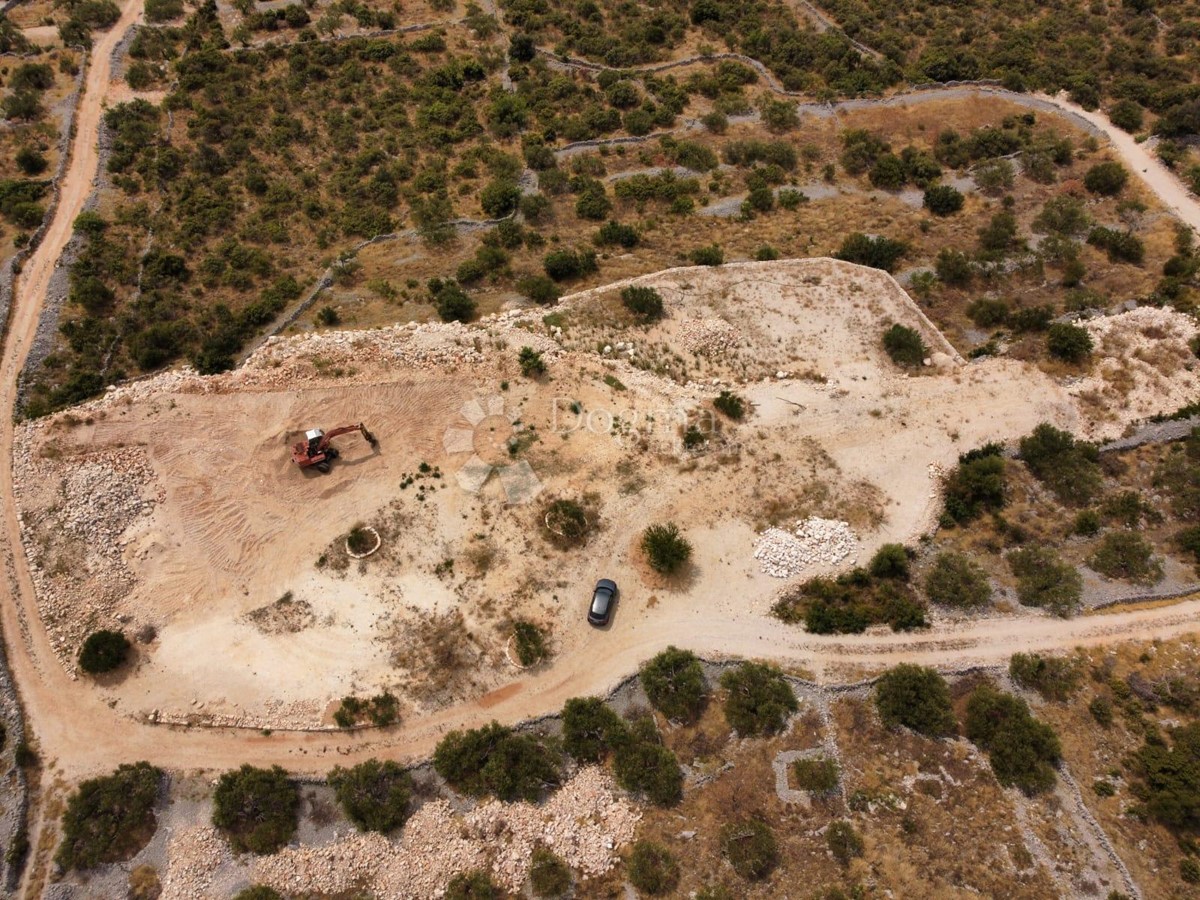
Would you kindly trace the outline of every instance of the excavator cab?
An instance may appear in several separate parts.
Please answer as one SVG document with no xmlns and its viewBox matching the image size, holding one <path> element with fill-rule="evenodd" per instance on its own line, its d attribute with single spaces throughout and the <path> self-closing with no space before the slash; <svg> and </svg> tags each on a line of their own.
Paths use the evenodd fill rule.
<svg viewBox="0 0 1200 900">
<path fill-rule="evenodd" d="M 377 447 L 378 441 L 375 437 L 363 424 L 341 426 L 327 433 L 320 429 L 310 429 L 305 432 L 305 439 L 292 445 L 292 459 L 302 469 L 313 467 L 323 474 L 330 470 L 330 463 L 340 455 L 338 450 L 331 445 L 331 440 L 340 435 L 358 430 L 371 447 Z"/>
</svg>

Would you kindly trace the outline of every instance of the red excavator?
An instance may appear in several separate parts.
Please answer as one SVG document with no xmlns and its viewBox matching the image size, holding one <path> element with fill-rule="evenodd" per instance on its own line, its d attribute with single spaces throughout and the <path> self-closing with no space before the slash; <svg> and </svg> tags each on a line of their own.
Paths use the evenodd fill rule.
<svg viewBox="0 0 1200 900">
<path fill-rule="evenodd" d="M 338 450 L 331 445 L 332 438 L 358 430 L 371 447 L 378 446 L 378 441 L 363 423 L 335 428 L 327 433 L 318 428 L 305 432 L 305 439 L 292 445 L 292 459 L 302 470 L 314 466 L 320 473 L 327 473 L 330 469 L 330 463 L 340 455 Z"/>
</svg>

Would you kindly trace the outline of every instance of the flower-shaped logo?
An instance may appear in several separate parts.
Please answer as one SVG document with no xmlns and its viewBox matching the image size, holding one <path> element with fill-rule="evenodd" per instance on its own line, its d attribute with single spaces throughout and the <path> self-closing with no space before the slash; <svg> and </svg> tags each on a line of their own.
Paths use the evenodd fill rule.
<svg viewBox="0 0 1200 900">
<path fill-rule="evenodd" d="M 512 447 L 519 445 L 519 433 L 515 425 L 519 417 L 505 409 L 504 398 L 494 395 L 481 400 L 468 400 L 461 408 L 461 422 L 449 426 L 443 434 L 443 446 L 448 455 L 470 454 L 456 472 L 456 479 L 461 487 L 469 493 L 478 494 L 494 472 L 497 476 L 508 504 L 513 505 L 529 502 L 541 491 L 542 485 L 526 460 L 512 462 Z"/>
</svg>

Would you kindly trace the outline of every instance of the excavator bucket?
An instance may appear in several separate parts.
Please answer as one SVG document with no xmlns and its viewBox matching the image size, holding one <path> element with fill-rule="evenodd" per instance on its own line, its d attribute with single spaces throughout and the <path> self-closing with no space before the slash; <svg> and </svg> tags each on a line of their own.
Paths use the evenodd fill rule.
<svg viewBox="0 0 1200 900">
<path fill-rule="evenodd" d="M 370 446 L 374 447 L 378 446 L 378 439 L 364 426 L 360 425 L 361 433 Z"/>
</svg>

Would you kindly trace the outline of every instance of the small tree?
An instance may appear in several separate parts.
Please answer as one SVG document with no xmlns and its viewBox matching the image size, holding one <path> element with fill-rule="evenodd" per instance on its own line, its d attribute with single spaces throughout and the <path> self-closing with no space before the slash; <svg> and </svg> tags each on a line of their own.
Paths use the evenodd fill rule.
<svg viewBox="0 0 1200 900">
<path fill-rule="evenodd" d="M 1155 583 L 1163 577 L 1162 562 L 1154 556 L 1154 548 L 1142 535 L 1135 531 L 1120 530 L 1106 533 L 1087 562 L 1088 566 L 1109 578 L 1129 580 L 1144 583 Z"/>
<path fill-rule="evenodd" d="M 907 580 L 909 576 L 910 566 L 908 551 L 902 544 L 890 543 L 881 546 L 872 557 L 868 566 L 868 571 L 872 577 L 902 580 Z"/>
<path fill-rule="evenodd" d="M 974 692 L 967 703 L 966 736 L 988 752 L 993 771 L 1002 785 L 1018 787 L 1030 794 L 1049 789 L 1055 782 L 1055 765 L 1061 755 L 1060 743 L 1052 728 L 1032 717 L 1026 703 L 1018 697 L 997 690 L 989 684 L 982 684 Z"/>
<path fill-rule="evenodd" d="M 651 567 L 660 574 L 673 574 L 691 559 L 692 546 L 682 535 L 677 525 L 672 522 L 650 526 L 643 532 L 640 545 Z"/>
<path fill-rule="evenodd" d="M 536 847 L 532 853 L 530 867 L 530 885 L 535 898 L 556 898 L 564 896 L 569 891 L 572 882 L 571 871 L 564 861 L 545 847 Z"/>
<path fill-rule="evenodd" d="M 699 717 L 707 701 L 708 691 L 699 659 L 691 652 L 670 646 L 643 665 L 640 671 L 640 681 L 652 705 L 669 719 L 684 721 L 693 721 Z"/>
<path fill-rule="evenodd" d="M 1128 172 L 1121 163 L 1114 161 L 1106 161 L 1092 166 L 1085 175 L 1084 184 L 1088 191 L 1105 196 L 1114 196 L 1122 190 L 1128 179 Z"/>
<path fill-rule="evenodd" d="M 885 331 L 883 337 L 883 344 L 884 348 L 893 362 L 900 366 L 911 367 L 921 366 L 928 351 L 920 335 L 916 330 L 897 323 Z"/>
<path fill-rule="evenodd" d="M 677 804 L 682 798 L 683 775 L 674 752 L 657 743 L 640 737 L 636 737 L 618 747 L 614 760 L 614 776 L 621 787 L 633 793 L 643 795 L 647 801 L 658 806 L 667 807 Z"/>
<path fill-rule="evenodd" d="M 1066 701 L 1079 686 L 1080 676 L 1080 667 L 1074 660 L 1057 657 L 1048 657 L 1037 654 L 1016 653 L 1010 659 L 1009 672 L 1014 681 L 1021 686 L 1035 690 L 1047 700 Z"/>
<path fill-rule="evenodd" d="M 949 216 L 961 210 L 964 204 L 964 197 L 957 189 L 949 185 L 934 185 L 924 192 L 924 206 L 933 214 L 939 216 Z"/>
<path fill-rule="evenodd" d="M 664 314 L 664 304 L 660 293 L 652 288 L 636 286 L 630 286 L 623 289 L 620 294 L 623 305 L 643 323 L 648 323 L 661 319 Z"/>
<path fill-rule="evenodd" d="M 766 735 L 777 733 L 782 730 L 789 716 L 798 709 L 798 701 L 779 668 L 766 664 L 747 662 L 722 674 L 721 685 L 729 694 L 725 707 L 725 715 L 728 722 L 741 736 Z"/>
<path fill-rule="evenodd" d="M 933 669 L 911 664 L 901 664 L 887 671 L 879 678 L 875 690 L 875 701 L 883 723 L 889 727 L 904 726 L 929 737 L 941 737 L 953 734 L 956 728 L 948 686 L 942 676 Z"/>
<path fill-rule="evenodd" d="M 640 840 L 635 843 L 628 861 L 628 874 L 630 882 L 640 891 L 655 896 L 668 894 L 677 886 L 680 876 L 679 866 L 673 856 L 665 847 L 647 840 Z"/>
<path fill-rule="evenodd" d="M 268 769 L 256 768 L 247 764 L 236 770 L 224 773 L 219 780 L 214 796 L 213 824 L 224 833 L 235 851 L 268 854 L 278 851 L 290 840 L 296 830 L 299 796 L 296 786 L 289 780 L 285 771 L 279 765 Z"/>
<path fill-rule="evenodd" d="M 412 793 L 412 781 L 408 772 L 395 762 L 371 759 L 351 768 L 335 767 L 328 777 L 328 782 L 347 817 L 361 830 L 388 833 L 400 827 L 408 817 Z"/>
<path fill-rule="evenodd" d="M 966 556 L 958 553 L 946 552 L 938 555 L 926 578 L 925 587 L 929 600 L 938 604 L 960 609 L 974 609 L 985 605 L 991 600 L 991 590 L 986 573 Z"/>
<path fill-rule="evenodd" d="M 1098 448 L 1093 444 L 1075 440 L 1071 434 L 1043 422 L 1028 436 L 1021 439 L 1019 446 L 1020 457 L 1038 480 L 1042 482 L 1055 494 L 1059 501 L 1067 505 L 1080 506 L 1089 504 L 1098 496 L 1103 486 L 1098 460 Z"/>
<path fill-rule="evenodd" d="M 62 820 L 62 838 L 54 861 L 64 869 L 84 870 L 132 858 L 152 838 L 156 826 L 154 808 L 157 802 L 163 773 L 146 762 L 119 766 L 112 775 L 83 781 L 69 799 Z"/>
<path fill-rule="evenodd" d="M 476 310 L 476 302 L 455 283 L 450 282 L 442 285 L 435 295 L 434 304 L 439 317 L 446 322 L 457 321 L 466 322 L 474 317 Z"/>
<path fill-rule="evenodd" d="M 1082 578 L 1074 566 L 1063 561 L 1055 551 L 1048 547 L 1030 547 L 1014 550 L 1007 555 L 1007 561 L 1011 570 L 1017 579 L 1017 598 L 1023 605 L 1044 608 L 1061 617 L 1070 616 L 1079 605 L 1082 595 Z"/>
<path fill-rule="evenodd" d="M 750 881 L 759 881 L 767 877 L 779 863 L 779 853 L 773 830 L 762 819 L 753 818 L 726 824 L 721 830 L 721 842 L 722 852 L 737 874 Z"/>
<path fill-rule="evenodd" d="M 84 641 L 79 656 L 79 667 L 88 674 L 100 674 L 112 671 L 120 667 L 126 661 L 132 645 L 122 633 L 110 630 L 100 630 L 89 635 Z"/>
<path fill-rule="evenodd" d="M 1112 123 L 1123 130 L 1132 133 L 1139 131 L 1143 125 L 1143 112 L 1142 107 L 1132 100 L 1122 99 L 1113 104 L 1108 111 L 1109 118 Z"/>
<path fill-rule="evenodd" d="M 960 457 L 958 464 L 948 477 L 944 486 L 945 511 L 955 521 L 961 523 L 969 522 L 985 510 L 1000 510 L 1006 503 L 1007 469 L 1000 445 L 990 444 Z"/>
<path fill-rule="evenodd" d="M 545 374 L 547 369 L 546 365 L 540 353 L 529 346 L 525 346 L 520 349 L 518 356 L 518 362 L 522 373 L 525 377 L 534 378 Z"/>
<path fill-rule="evenodd" d="M 492 219 L 498 219 L 511 215 L 516 209 L 521 197 L 520 188 L 512 181 L 501 179 L 496 179 L 484 187 L 480 194 L 481 206 L 485 214 Z"/>
<path fill-rule="evenodd" d="M 630 741 L 629 732 L 623 720 L 601 699 L 594 697 L 569 699 L 564 706 L 562 715 L 563 727 L 563 746 L 566 752 L 579 762 L 584 763 L 600 762 L 614 749 Z"/>
<path fill-rule="evenodd" d="M 548 787 L 557 785 L 560 781 L 559 760 L 542 742 L 532 735 L 516 734 L 510 729 L 495 722 L 481 728 L 465 731 L 452 731 L 439 742 L 433 757 L 434 768 L 454 789 L 476 797 L 492 795 L 506 802 L 521 799 L 536 801 Z"/>
<path fill-rule="evenodd" d="M 1086 359 L 1093 349 L 1093 341 L 1087 329 L 1069 323 L 1056 323 L 1049 326 L 1047 333 L 1047 349 L 1052 356 L 1070 363 L 1078 363 Z"/>
<path fill-rule="evenodd" d="M 691 261 L 694 265 L 707 266 L 713 267 L 722 265 L 724 261 L 724 256 L 722 248 L 716 244 L 694 249 L 689 255 Z"/>
</svg>

